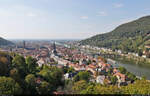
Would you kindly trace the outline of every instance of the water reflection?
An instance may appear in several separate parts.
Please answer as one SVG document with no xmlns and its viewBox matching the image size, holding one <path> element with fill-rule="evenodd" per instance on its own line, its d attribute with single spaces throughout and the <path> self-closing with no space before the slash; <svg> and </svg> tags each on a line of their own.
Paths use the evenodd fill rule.
<svg viewBox="0 0 150 96">
<path fill-rule="evenodd" d="M 124 64 L 116 61 L 115 63 L 110 61 L 107 62 L 111 64 L 112 64 L 112 65 L 117 67 L 120 66 L 124 67 L 130 72 L 138 76 L 143 77 L 141 76 L 146 76 L 148 80 L 149 79 L 150 81 L 150 68 L 141 66 L 134 64 Z"/>
</svg>

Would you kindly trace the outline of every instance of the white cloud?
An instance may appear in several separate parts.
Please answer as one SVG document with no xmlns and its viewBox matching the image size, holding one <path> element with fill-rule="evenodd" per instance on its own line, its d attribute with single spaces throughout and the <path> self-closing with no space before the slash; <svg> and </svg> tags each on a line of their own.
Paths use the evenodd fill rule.
<svg viewBox="0 0 150 96">
<path fill-rule="evenodd" d="M 95 16 L 107 16 L 108 15 L 107 12 L 101 11 L 102 12 L 97 12 L 99 13 Z"/>
<path fill-rule="evenodd" d="M 88 16 L 82 16 L 79 18 L 84 19 L 88 19 Z"/>
<path fill-rule="evenodd" d="M 116 8 L 120 8 L 124 6 L 122 3 L 117 3 L 112 5 Z"/>
<path fill-rule="evenodd" d="M 28 13 L 27 16 L 32 17 L 38 16 L 36 14 L 32 13 Z"/>
</svg>

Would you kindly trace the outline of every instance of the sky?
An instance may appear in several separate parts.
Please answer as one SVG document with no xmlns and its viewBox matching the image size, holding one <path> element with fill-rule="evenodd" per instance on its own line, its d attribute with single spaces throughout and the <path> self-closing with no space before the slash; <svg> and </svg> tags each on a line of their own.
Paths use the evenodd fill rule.
<svg viewBox="0 0 150 96">
<path fill-rule="evenodd" d="M 2 37 L 8 39 L 83 39 L 88 38 L 94 35 L 109 32 L 111 31 L 121 24 L 137 19 L 143 16 L 150 15 L 150 0 L 0 0 L 0 37 Z"/>
</svg>

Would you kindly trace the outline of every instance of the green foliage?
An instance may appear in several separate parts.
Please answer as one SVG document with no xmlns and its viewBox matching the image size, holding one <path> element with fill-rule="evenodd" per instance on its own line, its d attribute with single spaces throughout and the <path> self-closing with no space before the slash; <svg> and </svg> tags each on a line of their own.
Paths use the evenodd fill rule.
<svg viewBox="0 0 150 96">
<path fill-rule="evenodd" d="M 95 89 L 94 93 L 97 94 L 120 94 L 121 93 L 120 89 L 116 86 L 111 86 L 113 85 L 107 86 L 96 85 L 94 88 Z"/>
<path fill-rule="evenodd" d="M 22 79 L 18 71 L 18 69 L 14 68 L 10 70 L 10 77 L 14 79 L 15 81 L 20 82 L 21 82 L 21 78 Z"/>
<path fill-rule="evenodd" d="M 26 76 L 27 72 L 27 66 L 25 62 L 25 58 L 22 56 L 17 55 L 17 56 L 14 57 L 12 62 L 13 68 L 14 66 L 17 70 L 18 69 L 20 76 L 24 78 Z"/>
<path fill-rule="evenodd" d="M 49 83 L 53 85 L 53 89 L 55 89 L 59 86 L 63 84 L 62 77 L 63 71 L 60 69 L 56 67 L 48 66 L 45 65 L 42 70 L 38 73 L 40 75 Z"/>
<path fill-rule="evenodd" d="M 22 92 L 21 88 L 17 82 L 14 82 L 16 81 L 9 77 L 0 77 L 0 95 L 4 94 L 2 95 L 6 94 L 5 95 L 20 94 L 22 93 Z"/>
<path fill-rule="evenodd" d="M 36 94 L 36 92 L 37 92 L 35 88 L 36 88 L 36 76 L 35 78 L 34 74 L 30 74 L 25 77 L 25 81 L 27 85 L 26 84 L 27 88 L 26 86 L 27 90 L 26 88 L 27 92 L 26 94 Z"/>
<path fill-rule="evenodd" d="M 142 76 L 141 80 L 142 78 L 142 80 L 146 80 L 146 76 Z"/>
<path fill-rule="evenodd" d="M 111 76 L 110 79 L 113 85 L 114 84 L 115 85 L 117 81 L 118 80 L 116 76 Z"/>
<path fill-rule="evenodd" d="M 138 55 L 141 56 L 143 55 L 143 52 L 140 48 L 138 51 Z"/>
<path fill-rule="evenodd" d="M 64 74 L 68 72 L 68 68 L 70 68 L 68 66 L 64 66 L 63 69 Z"/>
<path fill-rule="evenodd" d="M 73 87 L 74 92 L 80 94 L 120 94 L 121 92 L 121 90 L 116 86 L 109 85 L 107 86 L 103 86 L 99 84 L 92 84 L 88 83 L 85 81 L 79 81 L 75 83 Z"/>
<path fill-rule="evenodd" d="M 35 73 L 36 72 L 36 68 L 38 65 L 36 62 L 38 61 L 30 56 L 29 56 L 25 59 L 29 73 Z"/>
<path fill-rule="evenodd" d="M 80 71 L 82 72 L 79 72 L 74 78 L 75 83 L 77 81 L 84 80 L 88 82 L 90 78 L 90 76 L 91 76 L 89 72 L 85 71 Z"/>
<path fill-rule="evenodd" d="M 149 24 L 150 20 L 150 16 L 146 16 L 132 22 L 131 22 L 124 24 L 121 25 L 114 30 L 108 33 L 103 34 L 99 34 L 90 38 L 89 38 L 85 40 L 80 41 L 80 44 L 85 45 L 92 45 L 101 47 L 105 47 L 115 49 L 121 49 L 122 51 L 129 52 L 127 51 L 133 52 L 137 52 L 140 47 L 143 46 L 144 43 L 150 39 L 149 37 L 148 39 L 150 32 L 150 22 Z"/>
<path fill-rule="evenodd" d="M 65 80 L 65 83 L 63 91 L 67 94 L 69 94 L 73 93 L 72 86 L 73 88 L 73 81 L 71 80 Z"/>
<path fill-rule="evenodd" d="M 72 88 L 75 93 L 77 93 L 81 91 L 82 90 L 86 89 L 88 86 L 86 81 L 84 80 L 80 80 L 82 81 L 75 82 L 74 86 Z"/>
<path fill-rule="evenodd" d="M 45 79 L 50 82 L 54 81 L 52 80 L 51 71 L 49 70 L 44 69 L 42 70 L 38 73 L 40 75 Z"/>
<path fill-rule="evenodd" d="M 122 86 L 119 88 L 118 86 L 114 85 L 108 85 L 104 86 L 99 84 L 92 84 L 85 82 L 87 81 L 82 80 L 81 81 L 75 82 L 74 87 L 73 85 L 72 90 L 75 92 L 73 93 L 80 94 L 141 94 L 145 95 L 148 94 L 146 95 L 150 94 L 150 81 L 144 80 L 136 80 L 135 83 L 127 85 L 128 86 Z"/>
<path fill-rule="evenodd" d="M 129 72 L 126 73 L 128 78 L 131 80 L 136 80 L 137 79 L 135 75 Z"/>
<path fill-rule="evenodd" d="M 10 68 L 10 63 L 9 63 L 7 58 L 2 56 L 0 56 L 0 76 L 7 76 L 9 72 Z"/>
<path fill-rule="evenodd" d="M 79 93 L 82 94 L 95 94 L 94 85 L 85 86 L 88 87 L 84 90 Z"/>
<path fill-rule="evenodd" d="M 69 67 L 68 71 L 66 72 L 71 73 L 75 72 L 74 68 L 73 67 Z"/>
<path fill-rule="evenodd" d="M 134 84 L 130 84 L 127 86 L 125 86 L 121 87 L 122 93 L 123 94 L 144 94 L 142 95 L 150 94 L 150 82 L 149 82 L 145 80 L 137 80 Z"/>
<path fill-rule="evenodd" d="M 37 89 L 38 93 L 41 94 L 50 94 L 51 92 L 51 87 L 52 87 L 48 82 L 44 81 L 43 81 Z"/>
<path fill-rule="evenodd" d="M 10 60 L 13 63 L 9 70 L 6 69 L 4 73 L 7 73 L 9 77 L 0 77 L 0 95 L 3 94 L 35 94 L 33 95 L 42 94 L 51 94 L 54 90 L 55 92 L 58 88 L 62 87 L 64 92 L 69 94 L 73 93 L 78 94 L 145 94 L 150 94 L 150 82 L 145 79 L 145 78 L 141 80 L 137 80 L 136 76 L 129 72 L 127 72 L 125 68 L 121 67 L 117 68 L 119 69 L 121 73 L 125 74 L 129 79 L 134 81 L 134 83 L 126 86 L 121 86 L 119 89 L 116 85 L 117 78 L 112 76 L 112 69 L 109 70 L 107 75 L 109 76 L 111 81 L 113 85 L 102 85 L 94 83 L 89 82 L 90 77 L 91 77 L 90 73 L 86 71 L 82 71 L 77 74 L 73 79 L 74 80 L 65 81 L 62 79 L 63 73 L 68 72 L 74 72 L 73 68 L 69 68 L 63 69 L 63 70 L 53 66 L 48 66 L 44 65 L 43 67 L 37 67 L 33 58 L 29 57 L 25 58 L 21 56 L 18 55 L 13 58 L 13 60 L 2 59 L 1 62 L 4 63 L 8 63 L 9 67 L 11 63 Z M 41 83 L 36 83 L 37 77 L 41 79 Z M 4 57 L 8 54 L 3 54 L 2 57 Z M 0 68 L 3 68 L 3 65 L 0 65 Z M 27 70 L 31 70 L 29 72 L 25 71 Z M 0 72 L 2 72 L 1 69 Z M 35 64 L 35 65 L 31 65 L 34 64 Z M 35 68 L 36 70 L 33 69 Z"/>
<path fill-rule="evenodd" d="M 124 74 L 128 71 L 123 67 L 120 67 L 118 68 L 121 73 Z"/>
<path fill-rule="evenodd" d="M 128 86 L 122 86 L 119 88 L 118 86 L 114 85 L 109 85 L 105 86 L 98 84 L 91 84 L 86 82 L 86 81 L 83 80 L 81 81 L 76 82 L 72 88 L 73 88 L 74 93 L 79 94 L 141 94 L 145 95 L 148 94 L 146 95 L 150 94 L 150 82 L 145 80 L 136 80 L 135 83 L 127 85 Z"/>
<path fill-rule="evenodd" d="M 30 74 L 26 76 L 25 79 L 26 83 L 32 86 L 35 86 L 35 82 L 36 78 L 34 75 L 35 74 Z"/>
<path fill-rule="evenodd" d="M 108 73 L 107 71 L 108 76 L 112 76 L 113 68 L 111 68 L 113 67 L 109 68 Z"/>
<path fill-rule="evenodd" d="M 10 69 L 11 71 L 11 63 L 12 57 L 6 52 L 1 52 L 0 50 L 0 76 L 8 76 L 9 74 Z"/>
<path fill-rule="evenodd" d="M 35 59 L 29 56 L 26 59 L 22 56 L 14 54 L 13 56 L 13 60 L 11 57 L 9 59 L 8 53 L 0 53 L 0 75 L 9 76 L 11 77 L 0 77 L 0 94 L 35 94 L 33 95 L 40 94 L 50 94 L 54 91 L 60 86 L 62 86 L 64 85 L 63 75 L 63 70 L 56 67 L 43 65 L 45 66 L 41 67 L 38 67 Z M 37 83 L 36 80 L 37 80 L 37 76 L 41 78 L 41 83 Z M 69 71 L 73 71 L 72 69 Z M 11 63 L 12 61 L 12 65 Z"/>
</svg>

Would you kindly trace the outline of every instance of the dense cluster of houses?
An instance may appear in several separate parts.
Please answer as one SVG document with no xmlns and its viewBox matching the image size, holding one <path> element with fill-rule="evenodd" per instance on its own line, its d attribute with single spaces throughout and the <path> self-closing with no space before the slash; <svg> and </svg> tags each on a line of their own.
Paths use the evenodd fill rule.
<svg viewBox="0 0 150 96">
<path fill-rule="evenodd" d="M 109 71 L 111 70 L 113 71 L 109 74 L 112 76 L 116 76 L 117 80 L 117 81 L 119 84 L 124 83 L 126 83 L 127 79 L 127 76 L 124 74 L 120 73 L 120 71 L 116 68 L 104 61 L 104 59 L 100 57 L 98 58 L 96 58 L 90 55 L 88 55 L 84 53 L 78 49 L 72 49 L 61 45 L 57 45 L 57 49 L 55 44 L 48 45 L 48 44 L 43 47 L 31 49 L 19 48 L 13 49 L 13 52 L 19 53 L 25 57 L 27 56 L 31 56 L 37 59 L 38 60 L 37 62 L 39 66 L 41 66 L 45 64 L 51 66 L 56 66 L 60 68 L 61 68 L 64 66 L 72 67 L 77 72 L 73 73 L 68 73 L 64 74 L 65 79 L 72 79 L 78 72 L 82 71 L 86 71 L 90 72 L 90 73 L 92 77 L 90 80 L 90 81 L 99 83 L 103 84 L 106 83 L 111 84 L 111 81 L 110 76 L 108 76 Z M 87 47 L 89 48 L 91 46 L 81 46 L 83 47 Z M 103 47 L 103 50 L 110 50 L 108 49 L 104 49 Z M 96 49 L 100 49 L 95 47 L 94 47 Z"/>
<path fill-rule="evenodd" d="M 104 82 L 110 84 L 111 84 L 111 81 L 108 75 L 107 74 L 109 70 L 113 70 L 111 74 L 112 76 L 116 76 L 118 80 L 117 81 L 119 84 L 124 83 L 128 83 L 126 82 L 127 76 L 124 74 L 120 73 L 120 71 L 116 68 L 112 68 L 114 67 L 109 64 L 105 63 L 104 62 L 99 60 L 98 62 L 92 62 L 92 63 L 87 65 L 87 64 L 71 63 L 68 64 L 69 67 L 73 67 L 77 72 L 82 71 L 88 71 L 90 72 L 92 77 L 93 77 L 91 80 L 91 81 L 99 83 L 104 84 Z M 73 73 L 68 74 L 70 73 L 67 73 L 64 75 L 66 79 L 72 79 L 74 75 L 72 76 L 68 76 Z"/>
<path fill-rule="evenodd" d="M 77 72 L 73 73 L 68 73 L 64 74 L 65 79 L 72 79 L 78 72 L 83 71 L 87 71 L 91 73 L 92 79 L 91 77 L 90 81 L 99 83 L 104 84 L 104 82 L 110 84 L 111 84 L 111 80 L 109 76 L 108 77 L 108 73 L 111 69 L 112 70 L 111 75 L 112 76 L 116 76 L 117 80 L 117 83 L 120 84 L 127 84 L 128 82 L 127 77 L 126 75 L 121 73 L 118 69 L 118 68 L 113 67 L 111 64 L 106 63 L 103 59 L 104 58 L 98 57 L 100 58 L 94 58 L 93 56 L 87 55 L 84 53 L 83 53 L 77 49 L 72 49 L 61 46 L 60 46 L 58 47 L 57 48 L 57 52 L 60 53 L 60 56 L 56 56 L 54 55 L 50 58 L 55 58 L 53 59 L 59 63 L 57 64 L 60 64 L 64 66 L 72 67 Z"/>
</svg>

